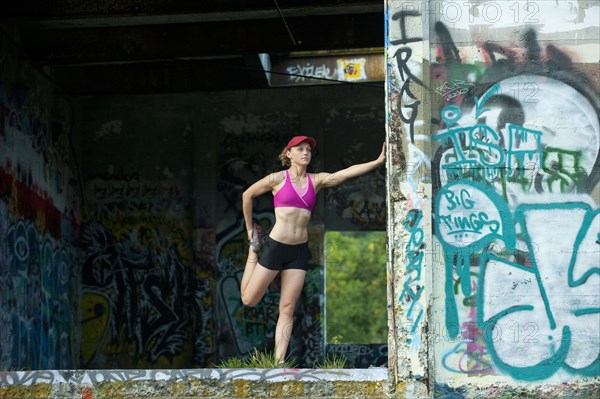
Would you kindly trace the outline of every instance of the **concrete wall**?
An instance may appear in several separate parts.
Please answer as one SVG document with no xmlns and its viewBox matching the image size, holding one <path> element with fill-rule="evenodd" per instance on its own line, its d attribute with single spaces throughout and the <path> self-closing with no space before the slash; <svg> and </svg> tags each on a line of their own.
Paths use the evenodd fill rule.
<svg viewBox="0 0 600 399">
<path fill-rule="evenodd" d="M 2 369 L 47 369 L 75 367 L 78 363 L 80 254 L 78 247 L 80 236 L 80 200 L 77 168 L 71 140 L 72 115 L 67 98 L 57 95 L 51 80 L 19 59 L 17 50 L 7 36 L 0 34 L 0 161 L 0 364 Z"/>
<path fill-rule="evenodd" d="M 397 334 L 389 355 L 396 381 L 424 378 L 437 397 L 485 397 L 494 386 L 498 395 L 532 392 L 542 385 L 551 396 L 568 387 L 570 397 L 587 397 L 579 388 L 597 386 L 600 373 L 600 216 L 599 109 L 600 3 L 585 1 L 387 1 L 387 93 L 388 133 L 390 141 L 389 192 L 390 253 L 392 317 Z"/>
<path fill-rule="evenodd" d="M 376 157 L 384 137 L 383 89 L 379 86 L 322 86 L 260 91 L 177 95 L 80 98 L 62 97 L 50 78 L 18 57 L 18 42 L 1 37 L 0 113 L 0 267 L 2 282 L 0 364 L 2 370 L 84 368 L 174 368 L 209 367 L 225 357 L 246 355 L 254 348 L 271 347 L 277 312 L 277 283 L 256 310 L 241 306 L 238 287 L 247 251 L 241 208 L 241 193 L 251 182 L 281 167 L 275 157 L 293 134 L 312 134 L 319 142 L 312 168 L 331 171 Z M 310 367 L 324 356 L 324 231 L 329 230 L 385 229 L 385 186 L 383 169 L 320 195 L 311 224 L 311 247 L 315 256 L 299 308 L 291 350 L 299 365 Z M 362 367 L 385 363 L 386 342 L 369 345 L 339 345 L 328 349 L 342 354 Z M 256 218 L 267 230 L 273 222 L 272 200 L 266 195 L 255 203 Z"/>
</svg>

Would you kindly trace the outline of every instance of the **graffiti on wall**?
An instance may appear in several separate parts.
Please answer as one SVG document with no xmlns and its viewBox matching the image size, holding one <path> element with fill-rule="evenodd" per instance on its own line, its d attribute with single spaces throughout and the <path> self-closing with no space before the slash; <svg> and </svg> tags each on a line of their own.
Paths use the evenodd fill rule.
<svg viewBox="0 0 600 399">
<path fill-rule="evenodd" d="M 205 367 L 211 367 L 214 363 L 215 359 L 214 355 L 215 349 L 214 337 L 215 335 L 214 302 L 213 296 L 216 291 L 215 282 L 215 260 L 216 234 L 214 228 L 196 228 L 194 231 L 194 274 L 193 278 L 195 290 L 195 299 L 194 303 L 196 313 L 194 329 L 195 345 L 193 363 Z"/>
<path fill-rule="evenodd" d="M 0 387 L 43 385 L 67 385 L 69 390 L 82 386 L 82 391 L 89 390 L 92 386 L 99 397 L 105 392 L 113 392 L 114 388 L 103 389 L 102 383 L 121 383 L 139 381 L 156 382 L 179 385 L 172 387 L 174 392 L 180 392 L 184 394 L 206 395 L 206 386 L 211 383 L 223 384 L 236 380 L 273 382 L 296 381 L 322 381 L 331 383 L 333 381 L 356 381 L 355 370 L 297 369 L 272 368 L 268 369 L 237 369 L 215 368 L 213 369 L 182 369 L 160 370 L 83 370 L 11 371 L 0 373 Z M 385 381 L 387 370 L 382 368 L 371 370 L 370 376 L 376 381 Z M 181 383 L 186 383 L 186 392 L 182 392 Z M 170 385 L 166 389 L 172 389 Z M 81 397 L 90 396 L 85 394 Z"/>
<path fill-rule="evenodd" d="M 436 193 L 434 211 L 435 234 L 442 246 L 445 268 L 445 338 L 455 343 L 442 357 L 442 364 L 448 371 L 464 374 L 500 373 L 525 381 L 545 380 L 560 371 L 583 376 L 600 376 L 600 266 L 599 262 L 600 212 L 594 193 L 598 190 L 600 166 L 600 102 L 588 78 L 576 68 L 572 58 L 551 43 L 543 49 L 532 29 L 521 35 L 523 49 L 508 49 L 486 42 L 481 49 L 487 64 L 464 63 L 447 27 L 439 22 L 433 26 L 439 41 L 439 64 L 432 66 L 432 76 L 442 103 L 438 128 L 432 139 L 437 145 L 434 160 L 434 189 Z"/>
<path fill-rule="evenodd" d="M 347 361 L 346 366 L 348 368 L 359 368 L 380 367 L 387 366 L 388 360 L 388 344 L 327 344 L 327 354 L 332 355 L 339 356 Z"/>
<path fill-rule="evenodd" d="M 363 179 L 359 179 L 348 181 L 341 185 L 328 189 L 324 194 L 326 197 L 327 206 L 333 209 L 325 214 L 326 220 L 332 224 L 332 229 L 346 226 L 339 221 L 335 221 L 336 217 L 348 222 L 353 228 L 375 230 L 380 229 L 385 225 L 386 219 L 385 197 L 382 191 L 384 191 L 383 176 L 381 171 L 375 171 Z"/>
<path fill-rule="evenodd" d="M 4 369 L 53 369 L 74 367 L 77 363 L 78 309 L 78 297 L 72 294 L 79 280 L 79 253 L 77 246 L 79 235 L 79 205 L 75 193 L 75 184 L 71 182 L 68 164 L 69 155 L 60 144 L 64 134 L 58 126 L 50 135 L 43 105 L 30 100 L 26 87 L 16 87 L 11 98 L 7 96 L 4 87 L 0 86 L 0 284 L 2 291 L 0 298 L 0 367 Z"/>
<path fill-rule="evenodd" d="M 375 107 L 356 107 L 354 108 L 330 108 L 324 129 L 324 146 L 327 150 L 327 157 L 323 160 L 324 164 L 317 167 L 331 173 L 357 163 L 370 161 L 376 156 L 384 139 L 383 128 L 383 115 L 380 110 Z M 385 228 L 386 220 L 385 189 L 385 182 L 384 171 L 379 168 L 365 176 L 352 179 L 342 184 L 324 191 L 325 201 L 325 212 L 324 217 L 328 230 L 354 230 L 358 229 L 381 230 Z"/>
<path fill-rule="evenodd" d="M 288 66 L 285 71 L 289 74 L 288 79 L 296 83 L 307 81 L 312 82 L 311 78 L 318 78 L 332 80 L 336 79 L 336 71 L 334 70 L 328 65 L 324 63 L 320 64 L 314 64 L 311 62 L 306 62 L 303 64 L 296 64 Z"/>
<path fill-rule="evenodd" d="M 210 334 L 206 331 L 194 331 L 199 326 L 206 326 L 210 317 L 206 298 L 211 298 L 210 286 L 199 281 L 192 267 L 192 230 L 186 217 L 178 184 L 171 181 L 157 182 L 144 181 L 134 176 L 107 178 L 90 179 L 87 196 L 92 199 L 94 206 L 84 227 L 84 262 L 82 276 L 83 287 L 82 310 L 82 362 L 85 367 L 111 368 L 116 367 L 188 367 L 194 364 L 203 366 L 209 359 L 212 352 Z M 199 342 L 194 342 L 193 337 L 199 335 L 205 338 Z"/>
<path fill-rule="evenodd" d="M 78 252 L 66 243 L 47 234 L 40 233 L 33 222 L 20 218 L 14 218 L 4 203 L 0 202 L 0 283 L 2 287 L 1 316 L 2 335 L 0 341 L 0 364 L 5 368 L 56 369 L 71 367 L 73 360 L 77 358 L 77 349 L 72 345 L 76 328 L 69 292 L 72 288 L 73 278 L 72 273 L 77 270 Z"/>
<path fill-rule="evenodd" d="M 220 135 L 221 139 L 218 145 L 219 151 L 219 171 L 218 190 L 220 207 L 219 212 L 230 215 L 229 219 L 237 218 L 241 203 L 241 194 L 249 185 L 265 176 L 282 168 L 278 156 L 283 147 L 293 135 L 300 134 L 298 115 L 290 112 L 274 112 L 266 114 L 231 115 L 221 121 L 222 129 L 225 134 Z M 256 199 L 256 206 L 260 209 L 269 208 L 267 195 Z"/>
</svg>

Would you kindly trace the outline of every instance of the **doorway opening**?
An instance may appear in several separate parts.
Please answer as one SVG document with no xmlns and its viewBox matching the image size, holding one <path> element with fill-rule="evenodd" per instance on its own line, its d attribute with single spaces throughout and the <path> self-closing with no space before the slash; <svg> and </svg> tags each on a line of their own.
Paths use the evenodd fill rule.
<svg viewBox="0 0 600 399">
<path fill-rule="evenodd" d="M 325 312 L 326 326 L 325 330 L 326 344 L 378 344 L 387 343 L 387 302 L 386 269 L 386 231 L 331 231 L 325 233 L 326 248 L 325 253 Z"/>
</svg>

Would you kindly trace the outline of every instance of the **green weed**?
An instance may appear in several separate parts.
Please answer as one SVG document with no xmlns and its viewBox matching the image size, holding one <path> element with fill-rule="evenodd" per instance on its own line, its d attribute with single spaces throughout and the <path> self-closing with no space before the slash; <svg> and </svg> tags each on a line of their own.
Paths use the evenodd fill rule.
<svg viewBox="0 0 600 399">
<path fill-rule="evenodd" d="M 290 359 L 286 359 L 282 362 L 277 362 L 277 360 L 274 351 L 266 352 L 261 352 L 254 348 L 254 351 L 248 356 L 244 358 L 233 357 L 221 361 L 217 366 L 217 368 L 294 368 L 295 366 Z"/>
<path fill-rule="evenodd" d="M 322 362 L 316 362 L 314 367 L 320 369 L 341 369 L 346 368 L 347 363 L 347 359 L 343 356 L 335 353 L 329 353 Z"/>
</svg>

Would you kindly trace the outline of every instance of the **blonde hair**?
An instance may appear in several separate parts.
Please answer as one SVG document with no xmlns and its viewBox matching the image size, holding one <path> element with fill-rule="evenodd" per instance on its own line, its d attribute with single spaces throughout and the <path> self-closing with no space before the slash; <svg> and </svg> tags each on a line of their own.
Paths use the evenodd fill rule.
<svg viewBox="0 0 600 399">
<path fill-rule="evenodd" d="M 291 162 L 287 155 L 288 148 L 286 147 L 284 147 L 280 153 L 278 157 L 282 164 L 282 166 L 289 167 L 291 166 Z"/>
</svg>

